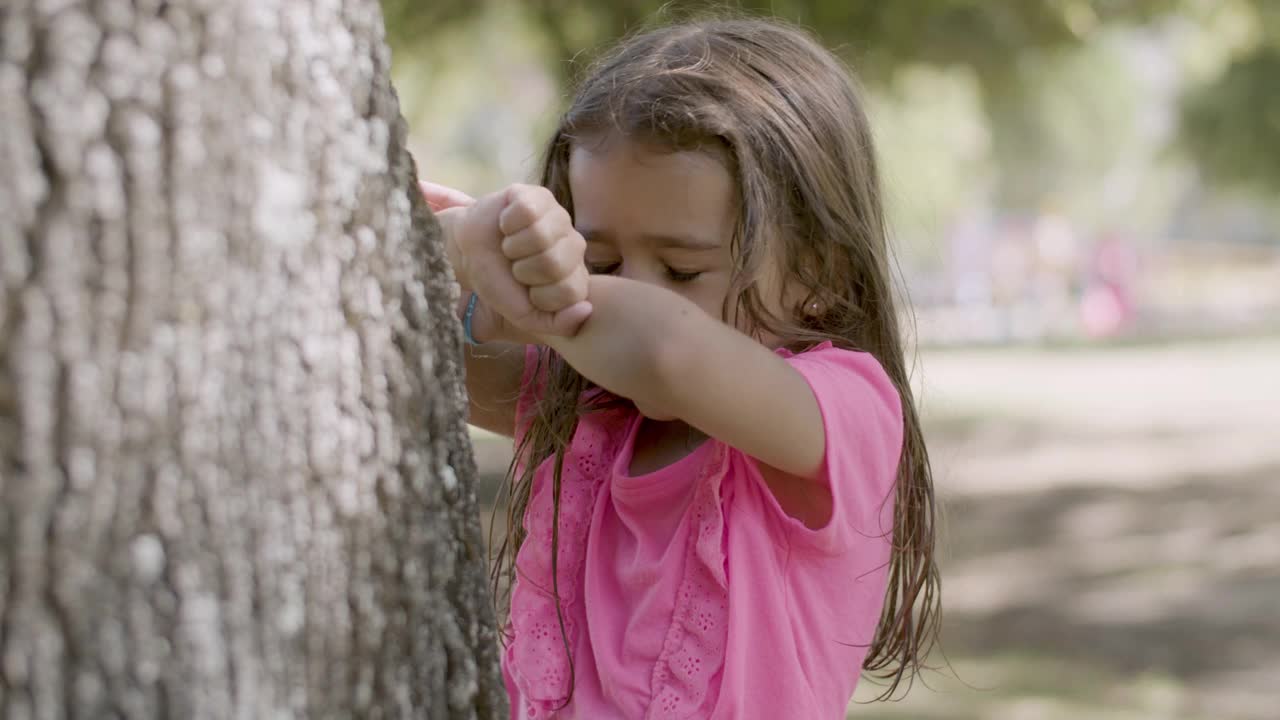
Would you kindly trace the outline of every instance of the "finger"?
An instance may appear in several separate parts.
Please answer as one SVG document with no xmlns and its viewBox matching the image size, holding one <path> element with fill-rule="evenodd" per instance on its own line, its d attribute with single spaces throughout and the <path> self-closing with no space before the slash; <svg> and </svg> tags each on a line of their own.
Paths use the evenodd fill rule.
<svg viewBox="0 0 1280 720">
<path fill-rule="evenodd" d="M 501 251 L 509 260 L 516 261 L 548 251 L 565 237 L 571 230 L 568 225 L 567 218 L 558 217 L 559 213 L 550 213 L 543 216 L 530 225 L 515 233 L 504 237 L 501 244 Z"/>
<path fill-rule="evenodd" d="M 581 301 L 556 313 L 552 321 L 552 330 L 551 334 L 569 337 L 576 335 L 591 314 L 593 309 L 591 303 L 587 301 Z"/>
<path fill-rule="evenodd" d="M 565 281 L 529 288 L 528 295 L 530 304 L 540 310 L 548 312 L 557 312 L 576 303 L 586 299 L 586 288 L 571 281 Z"/>
<path fill-rule="evenodd" d="M 527 286 L 540 286 L 559 282 L 568 278 L 580 269 L 585 270 L 581 253 L 576 251 L 570 244 L 561 243 L 547 251 L 515 262 L 511 266 L 512 275 L 518 281 Z"/>
<path fill-rule="evenodd" d="M 569 337 L 575 335 L 592 311 L 590 302 L 583 301 L 575 304 L 557 313 L 553 313 L 542 311 L 532 311 L 523 317 L 512 321 L 512 325 L 524 332 L 536 336 L 562 336 Z"/>
<path fill-rule="evenodd" d="M 499 227 L 504 235 L 514 235 L 529 226 L 557 205 L 555 199 L 547 189 L 538 186 L 522 185 L 514 185 L 507 190 L 507 204 L 499 217 Z"/>
<path fill-rule="evenodd" d="M 474 198 L 459 190 L 432 182 L 420 180 L 419 187 L 431 210 L 437 212 L 454 207 L 468 206 L 475 202 Z"/>
<path fill-rule="evenodd" d="M 581 268 L 562 281 L 552 284 L 532 287 L 527 291 L 530 304 L 541 310 L 549 312 L 557 312 L 571 305 L 586 299 L 588 294 L 589 276 L 585 268 Z"/>
</svg>

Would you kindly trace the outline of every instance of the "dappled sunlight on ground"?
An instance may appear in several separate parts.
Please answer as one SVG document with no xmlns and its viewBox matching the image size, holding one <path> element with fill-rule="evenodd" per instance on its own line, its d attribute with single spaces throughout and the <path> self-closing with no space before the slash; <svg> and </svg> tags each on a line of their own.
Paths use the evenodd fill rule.
<svg viewBox="0 0 1280 720">
<path fill-rule="evenodd" d="M 946 556 L 944 568 L 945 647 L 960 677 L 926 676 L 934 691 L 918 686 L 900 703 L 850 706 L 850 718 L 1138 718 L 1271 719 L 1280 705 L 1280 384 L 1271 377 L 1280 366 L 1280 341 L 1244 342 L 1086 351 L 968 351 L 924 356 L 926 398 L 933 399 L 930 432 L 946 514 Z M 858 697 L 872 697 L 874 688 L 866 682 Z"/>
</svg>

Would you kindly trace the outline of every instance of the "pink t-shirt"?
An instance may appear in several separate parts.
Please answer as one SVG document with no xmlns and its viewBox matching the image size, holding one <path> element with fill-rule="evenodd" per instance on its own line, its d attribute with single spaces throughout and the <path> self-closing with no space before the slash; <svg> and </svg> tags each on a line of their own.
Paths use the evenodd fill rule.
<svg viewBox="0 0 1280 720">
<path fill-rule="evenodd" d="M 528 534 L 519 553 L 503 668 L 514 718 L 807 718 L 843 718 L 883 607 L 892 537 L 893 497 L 903 429 L 900 397 L 873 356 L 822 344 L 801 354 L 778 351 L 807 380 L 820 405 L 826 433 L 824 475 L 835 499 L 831 522 L 816 531 L 785 514 L 769 490 L 752 458 L 712 438 L 668 467 L 637 477 L 627 473 L 641 416 L 632 408 L 585 414 L 567 453 L 562 478 L 558 570 L 559 591 L 573 662 L 567 659 L 551 590 L 552 479 L 549 461 L 538 468 L 524 522 Z M 535 392 L 530 354 L 518 412 L 524 427 Z"/>
</svg>

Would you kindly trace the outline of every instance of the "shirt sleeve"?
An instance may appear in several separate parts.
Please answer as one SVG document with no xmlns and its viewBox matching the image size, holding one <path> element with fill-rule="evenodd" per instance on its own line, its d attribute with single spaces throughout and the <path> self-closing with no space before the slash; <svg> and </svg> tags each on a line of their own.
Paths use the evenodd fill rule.
<svg viewBox="0 0 1280 720">
<path fill-rule="evenodd" d="M 824 552 L 842 552 L 861 540 L 892 540 L 895 492 L 904 431 L 901 399 L 896 388 L 879 363 L 869 354 L 824 346 L 792 357 L 787 360 L 806 380 L 818 403 L 823 422 L 825 441 L 820 478 L 830 489 L 833 502 L 831 518 L 825 526 L 814 529 L 788 516 L 784 524 L 793 544 L 807 545 Z"/>
</svg>

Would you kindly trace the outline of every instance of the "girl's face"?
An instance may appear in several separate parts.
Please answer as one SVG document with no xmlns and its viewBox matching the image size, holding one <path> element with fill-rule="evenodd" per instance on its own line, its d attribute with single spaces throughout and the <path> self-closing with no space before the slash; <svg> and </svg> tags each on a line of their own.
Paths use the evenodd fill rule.
<svg viewBox="0 0 1280 720">
<path fill-rule="evenodd" d="M 600 142 L 576 143 L 570 154 L 569 174 L 576 228 L 587 239 L 586 262 L 590 272 L 611 274 L 664 287 L 685 297 L 711 316 L 719 319 L 729 289 L 733 263 L 730 247 L 738 212 L 734 181 L 722 163 L 709 153 L 692 151 L 664 151 L 612 135 Z M 774 267 L 765 267 L 762 294 L 768 312 L 777 313 L 781 306 Z"/>
</svg>

